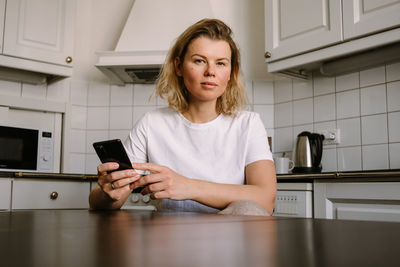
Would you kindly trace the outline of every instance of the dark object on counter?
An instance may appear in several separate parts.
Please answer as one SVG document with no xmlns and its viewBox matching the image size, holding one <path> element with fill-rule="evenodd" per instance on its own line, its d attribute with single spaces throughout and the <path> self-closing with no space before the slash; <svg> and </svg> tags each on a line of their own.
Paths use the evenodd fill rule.
<svg viewBox="0 0 400 267">
<path fill-rule="evenodd" d="M 324 136 L 320 134 L 315 133 L 311 133 L 307 131 L 303 131 L 298 135 L 293 153 L 293 159 L 295 166 L 292 172 L 295 173 L 318 173 L 322 171 L 321 161 L 323 149 L 323 144 Z"/>
</svg>

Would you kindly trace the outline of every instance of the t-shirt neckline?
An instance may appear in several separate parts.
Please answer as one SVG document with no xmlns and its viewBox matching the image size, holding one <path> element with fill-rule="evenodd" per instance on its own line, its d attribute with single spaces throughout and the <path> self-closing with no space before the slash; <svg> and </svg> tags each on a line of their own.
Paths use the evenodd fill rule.
<svg viewBox="0 0 400 267">
<path fill-rule="evenodd" d="M 212 120 L 208 122 L 202 123 L 194 123 L 188 120 L 182 113 L 178 112 L 177 111 L 178 115 L 185 125 L 191 128 L 198 129 L 202 129 L 207 128 L 215 124 L 220 120 L 223 115 L 222 113 Z"/>
</svg>

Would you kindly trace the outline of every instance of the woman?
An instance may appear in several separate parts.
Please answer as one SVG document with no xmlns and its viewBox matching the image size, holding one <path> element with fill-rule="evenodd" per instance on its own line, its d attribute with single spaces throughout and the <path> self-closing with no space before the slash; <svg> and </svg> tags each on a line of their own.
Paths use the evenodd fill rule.
<svg viewBox="0 0 400 267">
<path fill-rule="evenodd" d="M 166 210 L 206 212 L 216 212 L 225 209 L 222 213 L 241 213 L 272 214 L 276 191 L 276 177 L 273 163 L 267 140 L 267 134 L 258 114 L 241 110 L 246 103 L 245 89 L 240 80 L 240 53 L 231 36 L 231 29 L 220 20 L 212 19 L 204 19 L 193 25 L 180 35 L 170 52 L 156 86 L 156 94 L 163 98 L 167 98 L 169 107 L 149 112 L 135 125 L 124 145 L 135 169 L 108 173 L 119 166 L 115 163 L 106 163 L 98 166 L 98 187 L 91 192 L 89 201 L 92 208 L 119 209 L 133 190 L 143 186 L 142 194 L 151 194 L 151 198 L 160 200 L 158 209 Z M 151 173 L 142 177 L 138 172 Z"/>
</svg>

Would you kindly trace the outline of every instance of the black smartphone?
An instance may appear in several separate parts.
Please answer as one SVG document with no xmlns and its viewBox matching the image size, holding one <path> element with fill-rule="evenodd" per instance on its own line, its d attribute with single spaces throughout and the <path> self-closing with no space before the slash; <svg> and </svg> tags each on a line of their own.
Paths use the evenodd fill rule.
<svg viewBox="0 0 400 267">
<path fill-rule="evenodd" d="M 113 171 L 123 170 L 128 169 L 133 169 L 130 160 L 120 139 L 115 139 L 111 140 L 103 141 L 93 143 L 93 146 L 96 152 L 102 163 L 111 162 L 116 162 L 119 164 L 119 168 Z M 133 193 L 140 193 L 144 187 L 138 187 L 131 192 Z"/>
<path fill-rule="evenodd" d="M 132 166 L 130 160 L 120 139 L 115 139 L 111 140 L 103 141 L 93 143 L 93 146 L 96 152 L 102 163 L 111 162 L 116 162 L 119 164 L 119 168 L 113 171 L 129 169 L 132 169 Z"/>
</svg>

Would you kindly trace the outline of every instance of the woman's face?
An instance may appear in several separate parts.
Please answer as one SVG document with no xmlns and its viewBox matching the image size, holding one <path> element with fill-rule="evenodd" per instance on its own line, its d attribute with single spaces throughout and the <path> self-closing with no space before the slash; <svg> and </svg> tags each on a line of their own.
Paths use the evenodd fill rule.
<svg viewBox="0 0 400 267">
<path fill-rule="evenodd" d="M 216 101 L 218 97 L 222 95 L 226 89 L 231 76 L 231 50 L 229 45 L 226 41 L 214 40 L 204 37 L 200 37 L 191 41 L 186 52 L 183 62 L 178 58 L 175 59 L 175 66 L 177 75 L 183 77 L 184 83 L 189 93 L 190 102 L 203 102 Z"/>
</svg>

